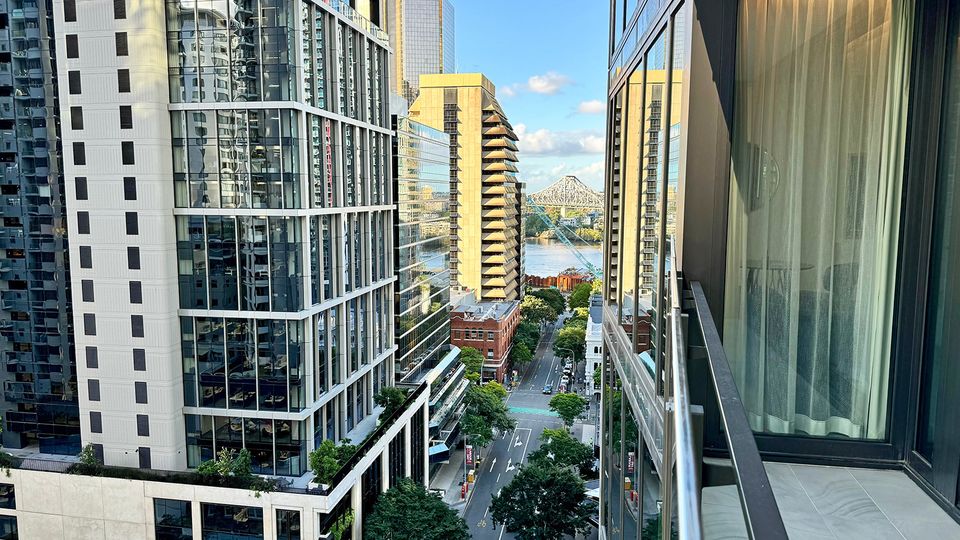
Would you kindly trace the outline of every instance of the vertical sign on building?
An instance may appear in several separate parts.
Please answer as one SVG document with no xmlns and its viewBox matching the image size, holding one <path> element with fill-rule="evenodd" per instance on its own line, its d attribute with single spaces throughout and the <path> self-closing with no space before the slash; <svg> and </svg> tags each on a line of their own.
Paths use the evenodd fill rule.
<svg viewBox="0 0 960 540">
<path fill-rule="evenodd" d="M 469 465 L 473 465 L 473 450 L 472 445 L 465 445 L 465 454 L 466 464 Z"/>
</svg>

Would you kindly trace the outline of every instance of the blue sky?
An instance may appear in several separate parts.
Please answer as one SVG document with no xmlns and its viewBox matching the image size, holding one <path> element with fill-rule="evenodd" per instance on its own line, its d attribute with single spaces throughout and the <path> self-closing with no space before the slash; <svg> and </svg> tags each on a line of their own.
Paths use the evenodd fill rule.
<svg viewBox="0 0 960 540">
<path fill-rule="evenodd" d="M 564 174 L 574 174 L 595 189 L 602 189 L 606 82 L 608 9 L 605 2 L 591 0 L 453 0 L 456 16 L 456 51 L 458 72 L 482 72 L 497 86 L 497 97 L 520 138 L 520 176 L 527 184 L 527 193 L 542 189 Z"/>
</svg>

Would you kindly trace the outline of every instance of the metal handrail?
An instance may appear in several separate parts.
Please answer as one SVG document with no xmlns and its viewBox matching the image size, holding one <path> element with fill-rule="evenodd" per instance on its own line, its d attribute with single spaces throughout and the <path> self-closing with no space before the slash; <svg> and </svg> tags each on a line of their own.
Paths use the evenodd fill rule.
<svg viewBox="0 0 960 540">
<path fill-rule="evenodd" d="M 745 410 L 718 331 L 715 325 L 701 284 L 695 281 L 690 283 L 699 323 L 707 354 L 712 383 L 735 476 L 747 532 L 751 539 L 759 538 L 777 540 L 788 538 L 770 482 L 758 451 L 753 431 L 748 421 Z"/>
<path fill-rule="evenodd" d="M 702 538 L 703 529 L 700 508 L 700 490 L 698 485 L 697 462 L 694 440 L 689 389 L 687 381 L 686 348 L 683 338 L 681 300 L 678 283 L 674 242 L 671 242 L 669 283 L 670 303 L 670 326 L 669 361 L 665 367 L 666 386 L 671 402 L 668 410 L 672 420 L 670 428 L 665 430 L 664 451 L 664 466 L 660 470 L 667 473 L 666 481 L 662 484 L 664 507 L 662 538 L 672 539 L 673 503 L 673 479 L 676 474 L 677 521 L 679 537 L 684 540 L 698 540 Z M 672 470 L 675 459 L 676 473 Z"/>
</svg>

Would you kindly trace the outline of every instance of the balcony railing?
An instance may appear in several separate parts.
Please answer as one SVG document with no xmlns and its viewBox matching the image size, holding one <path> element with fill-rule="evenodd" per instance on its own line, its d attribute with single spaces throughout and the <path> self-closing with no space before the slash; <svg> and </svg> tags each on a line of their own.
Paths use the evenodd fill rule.
<svg viewBox="0 0 960 540">
<path fill-rule="evenodd" d="M 693 280 L 685 289 L 674 265 L 670 264 L 669 283 L 665 292 L 665 304 L 668 308 L 666 326 L 666 359 L 658 369 L 662 370 L 664 410 L 664 429 L 661 473 L 662 523 L 672 523 L 674 527 L 664 527 L 663 540 L 669 540 L 674 530 L 682 540 L 704 538 L 703 522 L 700 505 L 703 473 L 706 467 L 702 458 L 702 423 L 695 422 L 693 400 L 688 379 L 693 374 L 710 380 L 700 381 L 718 410 L 721 430 L 725 438 L 732 478 L 738 490 L 740 511 L 749 537 L 776 540 L 788 538 L 771 485 L 762 461 L 717 329 L 701 284 Z M 724 475 L 710 475 L 710 483 L 719 484 L 712 479 Z M 670 263 L 677 260 L 671 252 Z"/>
</svg>

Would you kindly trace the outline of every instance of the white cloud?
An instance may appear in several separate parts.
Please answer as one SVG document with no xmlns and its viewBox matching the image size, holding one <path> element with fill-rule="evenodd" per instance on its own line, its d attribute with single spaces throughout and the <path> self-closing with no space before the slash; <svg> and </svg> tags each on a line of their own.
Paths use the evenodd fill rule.
<svg viewBox="0 0 960 540">
<path fill-rule="evenodd" d="M 518 148 L 525 155 L 551 155 L 562 156 L 586 154 L 602 154 L 604 150 L 604 137 L 595 131 L 554 131 L 543 129 L 530 132 L 524 124 L 518 124 L 515 129 L 519 139 Z"/>
<path fill-rule="evenodd" d="M 599 100 L 589 100 L 580 102 L 578 106 L 577 111 L 582 114 L 602 114 L 605 110 L 605 103 Z"/>
<path fill-rule="evenodd" d="M 545 74 L 532 76 L 528 79 L 527 86 L 528 90 L 535 93 L 549 95 L 553 95 L 559 92 L 564 87 L 572 83 L 571 79 L 564 75 L 552 71 Z"/>
<path fill-rule="evenodd" d="M 572 79 L 564 75 L 552 71 L 544 74 L 531 76 L 526 83 L 516 83 L 498 88 L 500 95 L 504 97 L 511 98 L 522 92 L 526 92 L 547 95 L 554 95 L 560 92 L 561 89 L 573 83 Z"/>
</svg>

